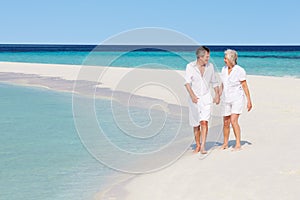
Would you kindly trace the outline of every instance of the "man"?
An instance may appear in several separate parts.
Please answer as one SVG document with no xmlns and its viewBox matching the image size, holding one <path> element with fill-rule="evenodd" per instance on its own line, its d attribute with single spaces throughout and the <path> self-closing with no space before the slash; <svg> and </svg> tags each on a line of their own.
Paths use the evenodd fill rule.
<svg viewBox="0 0 300 200">
<path fill-rule="evenodd" d="M 189 121 L 191 126 L 193 126 L 195 138 L 196 146 L 194 152 L 198 154 L 199 150 L 202 154 L 206 154 L 205 146 L 208 129 L 208 121 L 211 115 L 211 107 L 213 102 L 219 104 L 220 100 L 218 82 L 215 73 L 214 66 L 210 63 L 208 63 L 210 56 L 210 50 L 204 46 L 200 46 L 196 51 L 197 60 L 189 63 L 186 67 L 185 82 L 185 86 L 190 96 L 189 101 Z M 213 101 L 210 90 L 210 85 L 212 85 L 215 92 L 215 97 Z M 201 145 L 200 138 L 201 137 L 202 144 Z"/>
</svg>

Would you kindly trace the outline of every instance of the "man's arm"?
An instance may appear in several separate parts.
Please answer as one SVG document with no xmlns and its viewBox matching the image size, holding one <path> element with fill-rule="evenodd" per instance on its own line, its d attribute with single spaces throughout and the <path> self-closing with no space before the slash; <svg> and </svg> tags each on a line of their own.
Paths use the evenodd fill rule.
<svg viewBox="0 0 300 200">
<path fill-rule="evenodd" d="M 215 92 L 215 96 L 213 102 L 217 104 L 218 105 L 220 101 L 219 86 L 218 80 L 216 76 L 215 70 L 213 64 L 212 67 L 212 74 L 211 83 L 213 87 Z"/>
<path fill-rule="evenodd" d="M 192 89 L 190 84 L 188 83 L 186 83 L 185 86 L 191 98 L 193 103 L 197 103 L 199 98 L 195 95 Z"/>
<path fill-rule="evenodd" d="M 217 87 L 214 87 L 215 95 L 214 101 L 212 101 L 218 105 L 220 102 L 219 88 L 219 86 L 215 86 Z"/>
</svg>

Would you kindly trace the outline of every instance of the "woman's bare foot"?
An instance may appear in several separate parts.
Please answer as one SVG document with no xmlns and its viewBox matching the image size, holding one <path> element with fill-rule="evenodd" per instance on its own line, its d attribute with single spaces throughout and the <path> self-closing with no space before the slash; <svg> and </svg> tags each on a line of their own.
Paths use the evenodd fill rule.
<svg viewBox="0 0 300 200">
<path fill-rule="evenodd" d="M 200 151 L 201 147 L 202 146 L 198 146 L 194 149 L 193 153 L 198 153 Z"/>
</svg>

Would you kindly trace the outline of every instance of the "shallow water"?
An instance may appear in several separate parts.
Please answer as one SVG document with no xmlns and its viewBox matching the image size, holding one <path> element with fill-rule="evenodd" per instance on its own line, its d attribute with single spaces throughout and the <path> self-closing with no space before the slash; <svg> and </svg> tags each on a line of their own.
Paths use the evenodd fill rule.
<svg viewBox="0 0 300 200">
<path fill-rule="evenodd" d="M 72 95 L 68 93 L 57 92 L 38 88 L 0 84 L 0 108 L 1 112 L 0 119 L 0 158 L 1 162 L 0 171 L 0 199 L 56 199 L 60 200 L 75 199 L 90 199 L 97 193 L 119 178 L 117 172 L 98 161 L 96 156 L 90 154 L 81 141 L 75 127 L 72 111 Z M 146 127 L 154 121 L 150 118 L 157 119 L 165 119 L 166 113 L 159 109 L 153 109 L 149 112 L 148 107 L 138 106 L 129 107 L 121 103 L 114 102 L 116 111 L 129 109 L 130 118 L 119 113 L 117 125 L 115 119 L 111 112 L 111 101 L 98 98 L 95 102 L 95 112 L 100 126 L 104 131 L 111 142 L 120 148 L 132 154 L 152 152 L 166 145 L 173 139 L 180 124 L 177 117 L 169 115 L 163 123 L 163 128 L 158 134 L 150 135 L 153 129 L 147 132 L 135 132 L 131 129 L 125 130 L 140 135 L 124 135 L 124 128 L 128 128 L 129 122 L 134 122 L 131 128 L 140 127 Z M 104 146 L 99 146 L 102 141 L 96 142 L 97 148 L 119 167 L 142 169 L 136 166 L 147 166 L 155 163 L 159 166 L 158 160 L 165 155 L 160 153 L 155 162 L 146 158 L 137 160 L 134 156 L 127 158 L 119 158 Z M 191 144 L 192 135 L 189 128 L 181 139 L 189 139 L 185 144 Z M 175 160 L 179 155 L 174 155 Z M 167 154 L 169 159 L 171 154 Z M 145 161 L 150 163 L 145 165 Z"/>
</svg>

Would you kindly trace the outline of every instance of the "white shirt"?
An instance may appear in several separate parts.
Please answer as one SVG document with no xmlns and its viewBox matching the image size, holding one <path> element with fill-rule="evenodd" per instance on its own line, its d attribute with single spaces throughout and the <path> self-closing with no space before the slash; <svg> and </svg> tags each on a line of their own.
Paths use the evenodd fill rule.
<svg viewBox="0 0 300 200">
<path fill-rule="evenodd" d="M 232 69 L 231 73 L 229 75 L 228 72 L 228 67 L 226 66 L 222 67 L 221 78 L 223 85 L 223 90 L 222 97 L 221 97 L 223 101 L 229 103 L 240 99 L 244 97 L 244 93 L 241 82 L 242 81 L 246 80 L 246 73 L 244 69 L 238 65 L 235 65 Z"/>
<path fill-rule="evenodd" d="M 202 76 L 197 66 L 197 61 L 194 61 L 187 64 L 186 69 L 185 80 L 185 84 L 190 84 L 193 91 L 197 97 L 200 97 L 210 93 L 210 83 L 214 87 L 218 86 L 218 82 L 215 73 L 214 69 L 213 64 L 209 63 L 205 66 L 205 70 Z"/>
</svg>

